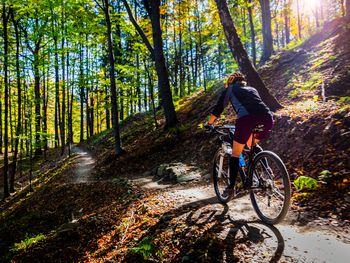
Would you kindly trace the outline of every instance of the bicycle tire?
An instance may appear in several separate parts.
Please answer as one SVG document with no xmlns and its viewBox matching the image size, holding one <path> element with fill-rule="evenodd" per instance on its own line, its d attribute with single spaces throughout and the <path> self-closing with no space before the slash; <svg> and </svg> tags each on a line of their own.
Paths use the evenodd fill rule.
<svg viewBox="0 0 350 263">
<path fill-rule="evenodd" d="M 215 154 L 214 157 L 212 174 L 214 189 L 217 197 L 220 202 L 224 204 L 230 201 L 232 197 L 233 196 L 223 196 L 223 190 L 227 187 L 229 183 L 228 164 L 229 160 L 229 156 L 223 152 L 222 148 L 219 148 Z M 220 158 L 223 158 L 222 162 L 222 166 L 220 170 Z M 220 175 L 220 171 L 221 169 L 221 173 Z"/>
<path fill-rule="evenodd" d="M 263 151 L 254 156 L 252 167 L 251 166 L 249 177 L 252 184 L 252 188 L 250 191 L 250 196 L 253 207 L 259 218 L 264 222 L 268 224 L 276 224 L 282 221 L 287 214 L 290 206 L 291 194 L 291 186 L 288 172 L 282 160 L 274 153 L 270 151 Z M 273 210 L 271 207 L 271 200 L 280 200 L 281 205 L 279 210 L 275 216 L 269 215 L 263 207 L 264 202 L 259 202 L 266 197 L 267 199 L 267 207 Z M 255 183 L 263 184 L 264 186 L 256 188 L 253 188 Z"/>
</svg>

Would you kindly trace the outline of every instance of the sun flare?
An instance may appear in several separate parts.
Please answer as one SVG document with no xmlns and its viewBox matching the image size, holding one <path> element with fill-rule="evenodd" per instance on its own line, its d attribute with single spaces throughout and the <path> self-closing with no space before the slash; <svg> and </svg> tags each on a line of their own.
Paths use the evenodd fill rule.
<svg viewBox="0 0 350 263">
<path fill-rule="evenodd" d="M 300 2 L 300 8 L 304 9 L 305 12 L 312 12 L 316 9 L 319 4 L 320 0 L 299 0 Z"/>
</svg>

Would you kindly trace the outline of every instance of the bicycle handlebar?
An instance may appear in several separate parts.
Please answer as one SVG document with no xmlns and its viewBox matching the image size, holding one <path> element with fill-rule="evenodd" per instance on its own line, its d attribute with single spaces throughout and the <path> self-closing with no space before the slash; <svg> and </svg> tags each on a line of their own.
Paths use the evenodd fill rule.
<svg viewBox="0 0 350 263">
<path fill-rule="evenodd" d="M 235 125 L 229 125 L 217 126 L 205 124 L 204 127 L 209 130 L 213 132 L 215 132 L 222 135 L 225 135 L 226 133 L 220 130 L 235 130 Z"/>
</svg>

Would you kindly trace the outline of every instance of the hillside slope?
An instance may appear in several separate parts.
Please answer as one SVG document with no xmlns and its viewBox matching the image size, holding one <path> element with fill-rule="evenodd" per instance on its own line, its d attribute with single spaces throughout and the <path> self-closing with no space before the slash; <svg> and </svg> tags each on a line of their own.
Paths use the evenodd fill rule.
<svg viewBox="0 0 350 263">
<path fill-rule="evenodd" d="M 270 89 L 282 103 L 286 107 L 275 113 L 275 125 L 269 138 L 263 143 L 263 147 L 275 151 L 285 162 L 293 180 L 301 175 L 309 176 L 317 179 L 322 172 L 330 182 L 325 189 L 334 193 L 334 197 L 341 201 L 349 190 L 350 144 L 350 122 L 349 89 L 350 67 L 349 25 L 341 20 L 337 20 L 327 25 L 324 29 L 296 48 L 278 53 L 272 60 L 259 71 Z M 222 86 L 219 81 L 214 87 L 206 92 L 200 91 L 187 98 L 182 99 L 177 106 L 177 111 L 180 123 L 177 127 L 169 131 L 154 128 L 154 121 L 151 115 L 137 115 L 124 122 L 122 129 L 122 140 L 127 154 L 118 159 L 114 156 L 112 145 L 113 138 L 109 135 L 95 137 L 90 144 L 91 149 L 95 150 L 100 161 L 98 165 L 101 177 L 127 177 L 138 176 L 164 163 L 179 162 L 196 166 L 203 170 L 203 174 L 208 175 L 210 171 L 211 159 L 218 146 L 215 136 L 206 132 L 200 127 L 206 120 Z M 225 114 L 218 123 L 234 123 L 235 115 L 231 109 L 227 109 Z M 162 114 L 157 114 L 157 122 L 162 125 L 164 121 Z M 342 217 L 350 216 L 344 211 Z"/>
</svg>

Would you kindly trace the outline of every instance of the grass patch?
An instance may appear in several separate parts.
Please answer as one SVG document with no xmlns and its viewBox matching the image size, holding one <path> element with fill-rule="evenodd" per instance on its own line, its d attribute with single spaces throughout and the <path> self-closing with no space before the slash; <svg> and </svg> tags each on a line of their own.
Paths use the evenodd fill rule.
<svg viewBox="0 0 350 263">
<path fill-rule="evenodd" d="M 95 135 L 91 138 L 90 137 L 90 142 L 89 144 L 93 146 L 94 146 L 100 143 L 104 138 L 110 134 L 112 130 L 110 128 L 109 130 L 105 130 Z"/>
<path fill-rule="evenodd" d="M 141 255 L 146 259 L 150 257 L 154 249 L 154 244 L 153 246 L 152 242 L 154 238 L 152 236 L 148 236 L 148 237 L 143 238 L 141 242 L 136 247 L 130 248 L 130 251 L 136 254 L 140 254 Z"/>
<path fill-rule="evenodd" d="M 317 72 L 315 72 L 307 78 L 307 81 L 304 81 L 302 76 L 295 75 L 293 79 L 287 84 L 293 88 L 294 89 L 288 93 L 289 97 L 294 98 L 295 98 L 300 95 L 301 95 L 305 92 L 313 90 L 316 88 L 321 86 L 323 82 L 323 78 L 321 73 Z"/>
<path fill-rule="evenodd" d="M 40 233 L 35 236 L 29 236 L 27 233 L 25 239 L 18 243 L 15 243 L 12 249 L 13 252 L 17 252 L 21 250 L 25 250 L 31 246 L 32 245 L 44 239 L 45 239 L 45 235 L 44 235 L 41 233 Z"/>
</svg>

